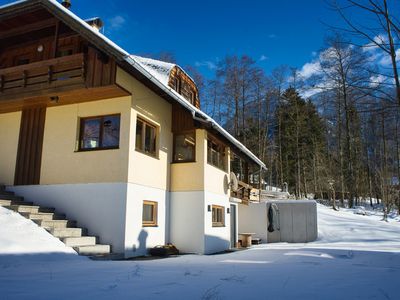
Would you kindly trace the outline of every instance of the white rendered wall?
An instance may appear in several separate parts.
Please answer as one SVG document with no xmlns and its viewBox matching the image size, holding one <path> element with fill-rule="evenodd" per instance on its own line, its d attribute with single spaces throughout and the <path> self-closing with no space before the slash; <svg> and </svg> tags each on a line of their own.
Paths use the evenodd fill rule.
<svg viewBox="0 0 400 300">
<path fill-rule="evenodd" d="M 230 248 L 230 216 L 227 212 L 227 208 L 231 208 L 230 207 L 229 197 L 227 196 L 210 192 L 205 192 L 205 202 L 204 209 L 205 213 L 204 224 L 204 237 L 205 241 L 204 246 L 204 253 L 209 254 L 219 252 L 226 250 Z M 221 227 L 212 227 L 212 211 L 208 211 L 208 205 L 218 205 L 224 207 L 225 226 Z"/>
<path fill-rule="evenodd" d="M 183 253 L 191 253 L 204 254 L 204 221 L 205 223 L 204 214 L 207 208 L 204 204 L 204 191 L 194 191 L 192 192 L 171 192 L 170 199 L 170 241 Z"/>
<path fill-rule="evenodd" d="M 126 209 L 125 244 L 125 257 L 147 255 L 147 249 L 159 245 L 164 245 L 166 242 L 166 209 L 168 205 L 169 195 L 167 191 L 160 189 L 152 188 L 135 184 L 128 184 L 127 203 Z M 142 227 L 142 221 L 143 201 L 145 200 L 154 201 L 158 203 L 157 222 L 157 226 L 153 227 Z"/>
<path fill-rule="evenodd" d="M 123 253 L 125 250 L 125 219 L 127 188 L 126 183 L 97 183 L 95 184 L 71 184 L 49 185 L 14 186 L 9 189 L 15 192 L 19 195 L 24 196 L 26 200 L 31 201 L 42 206 L 55 207 L 57 212 L 66 214 L 68 219 L 78 221 L 78 226 L 87 228 L 89 235 L 99 236 L 101 244 L 112 244 L 112 251 L 116 253 Z"/>
<path fill-rule="evenodd" d="M 239 217 L 238 222 L 238 226 L 239 230 L 238 233 L 255 233 L 254 237 L 260 238 L 263 242 L 267 242 L 267 228 L 268 224 L 266 203 L 249 203 L 249 206 L 243 205 L 238 205 L 238 213 Z"/>
</svg>

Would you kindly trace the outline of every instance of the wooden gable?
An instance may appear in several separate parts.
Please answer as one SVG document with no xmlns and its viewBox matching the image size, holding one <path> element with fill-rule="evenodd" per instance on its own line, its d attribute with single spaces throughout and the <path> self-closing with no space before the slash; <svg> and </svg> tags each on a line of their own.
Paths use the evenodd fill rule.
<svg viewBox="0 0 400 300">
<path fill-rule="evenodd" d="M 176 66 L 171 70 L 168 85 L 175 90 L 180 94 L 188 101 L 196 107 L 200 109 L 200 105 L 198 89 L 194 82 L 186 73 L 182 71 L 179 67 Z"/>
</svg>

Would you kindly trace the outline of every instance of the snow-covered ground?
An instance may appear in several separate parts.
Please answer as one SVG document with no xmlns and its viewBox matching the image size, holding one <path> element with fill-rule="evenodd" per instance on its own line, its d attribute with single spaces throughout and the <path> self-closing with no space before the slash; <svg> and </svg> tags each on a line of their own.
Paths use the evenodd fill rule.
<svg viewBox="0 0 400 300">
<path fill-rule="evenodd" d="M 92 261 L 84 257 L 80 257 L 44 231 L 15 213 L 11 213 L 0 207 L 0 299 L 266 299 L 399 299 L 398 285 L 400 276 L 400 223 L 394 219 L 387 223 L 379 221 L 379 216 L 358 216 L 349 211 L 334 211 L 319 204 L 318 208 L 319 236 L 318 241 L 306 244 L 288 244 L 282 243 L 256 246 L 248 250 L 212 256 L 185 255 L 165 259 L 120 261 Z"/>
</svg>

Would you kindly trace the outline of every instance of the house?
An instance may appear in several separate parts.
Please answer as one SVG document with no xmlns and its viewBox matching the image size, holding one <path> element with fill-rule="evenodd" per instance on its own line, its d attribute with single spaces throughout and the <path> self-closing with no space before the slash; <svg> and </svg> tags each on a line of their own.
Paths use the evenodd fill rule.
<svg viewBox="0 0 400 300">
<path fill-rule="evenodd" d="M 0 149 L 0 182 L 16 193 L 39 204 L 54 207 L 76 220 L 92 234 L 99 236 L 102 242 L 112 245 L 113 253 L 123 253 L 126 257 L 144 255 L 149 247 L 172 242 L 184 253 L 212 253 L 227 249 L 237 243 L 237 206 L 248 201 L 251 187 L 248 183 L 249 169 L 261 171 L 266 165 L 211 118 L 201 111 L 197 87 L 188 74 L 177 65 L 131 55 L 101 34 L 98 29 L 102 22 L 96 18 L 84 21 L 69 10 L 69 1 L 64 1 L 63 5 L 54 0 L 19 1 L 0 7 L 0 138 L 2 142 Z M 234 155 L 243 161 L 245 171 L 239 191 L 230 191 L 230 161 Z"/>
</svg>

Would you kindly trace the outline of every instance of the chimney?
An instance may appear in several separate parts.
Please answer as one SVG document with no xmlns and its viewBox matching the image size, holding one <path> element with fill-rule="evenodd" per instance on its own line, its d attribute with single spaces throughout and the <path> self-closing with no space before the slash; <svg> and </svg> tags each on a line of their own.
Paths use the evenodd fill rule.
<svg viewBox="0 0 400 300">
<path fill-rule="evenodd" d="M 100 30 L 103 26 L 104 25 L 102 20 L 98 17 L 93 17 L 95 18 L 88 19 L 84 21 L 97 31 L 101 31 Z"/>
<path fill-rule="evenodd" d="M 71 0 L 63 0 L 61 3 L 65 8 L 70 9 L 71 5 Z"/>
</svg>

